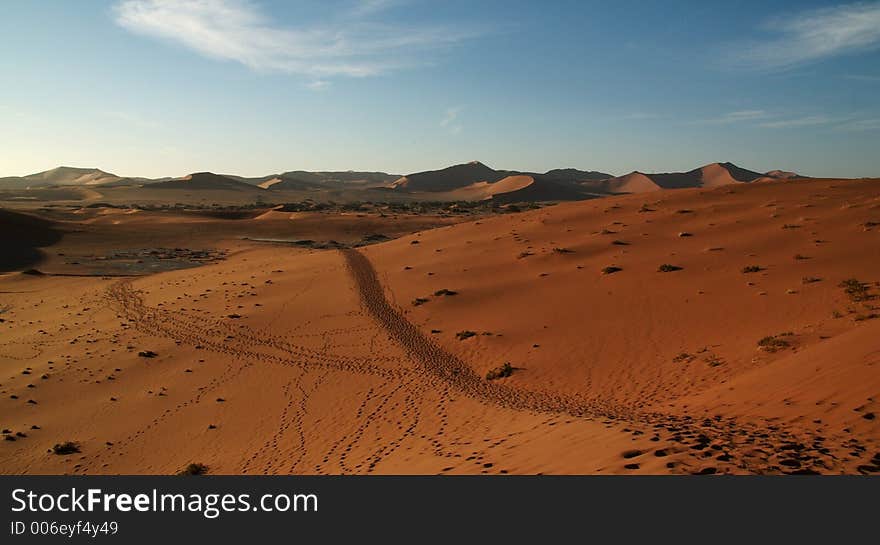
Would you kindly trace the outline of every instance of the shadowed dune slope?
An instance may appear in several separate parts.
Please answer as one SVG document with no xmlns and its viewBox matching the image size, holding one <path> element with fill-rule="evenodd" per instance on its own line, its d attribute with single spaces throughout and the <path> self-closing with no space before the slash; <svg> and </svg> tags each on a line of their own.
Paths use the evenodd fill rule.
<svg viewBox="0 0 880 545">
<path fill-rule="evenodd" d="M 62 236 L 62 232 L 53 222 L 26 214 L 0 209 L 0 256 L 0 272 L 4 272 L 21 269 L 38 264 L 42 260 L 43 255 L 39 248 L 49 246 L 59 241 Z"/>
<path fill-rule="evenodd" d="M 188 175 L 182 178 L 150 184 L 149 189 L 156 189 L 215 190 L 226 190 L 250 192 L 261 192 L 262 189 L 238 180 L 208 172 L 201 172 Z"/>
</svg>

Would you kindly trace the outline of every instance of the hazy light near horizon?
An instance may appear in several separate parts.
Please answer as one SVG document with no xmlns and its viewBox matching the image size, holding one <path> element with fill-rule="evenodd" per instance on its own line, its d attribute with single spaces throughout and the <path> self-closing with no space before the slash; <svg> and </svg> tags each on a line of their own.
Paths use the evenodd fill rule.
<svg viewBox="0 0 880 545">
<path fill-rule="evenodd" d="M 880 2 L 848 4 L 806 11 L 794 15 L 775 17 L 764 22 L 762 28 L 769 34 L 764 41 L 736 45 L 731 55 L 734 65 L 762 69 L 783 69 L 842 55 L 880 49 Z"/>
<path fill-rule="evenodd" d="M 418 54 L 434 48 L 451 45 L 480 34 L 477 28 L 467 25 L 458 25 L 454 28 L 442 25 L 409 24 L 404 29 L 377 21 L 376 14 L 398 3 L 392 0 L 363 0 L 333 22 L 304 24 L 294 27 L 282 26 L 265 14 L 255 3 L 244 0 L 125 0 L 114 6 L 115 20 L 120 26 L 135 33 L 176 43 L 212 58 L 237 62 L 257 71 L 297 74 L 321 80 L 311 88 L 318 89 L 326 87 L 323 78 L 337 76 L 358 77 L 373 76 L 419 64 Z"/>
</svg>

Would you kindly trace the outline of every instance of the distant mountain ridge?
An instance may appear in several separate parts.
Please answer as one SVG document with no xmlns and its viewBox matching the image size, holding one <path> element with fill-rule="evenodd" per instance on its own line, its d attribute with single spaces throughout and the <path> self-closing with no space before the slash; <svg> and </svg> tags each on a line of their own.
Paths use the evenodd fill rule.
<svg viewBox="0 0 880 545">
<path fill-rule="evenodd" d="M 403 176 L 391 185 L 395 190 L 410 192 L 425 192 L 502 200 L 575 200 L 611 194 L 626 193 L 637 193 L 667 189 L 677 189 L 701 187 L 707 188 L 770 179 L 785 179 L 801 177 L 793 172 L 773 171 L 764 174 L 743 168 L 729 162 L 709 164 L 687 172 L 646 174 L 636 171 L 618 178 L 602 172 L 573 169 L 554 169 L 542 174 L 536 173 L 495 170 L 477 161 L 436 170 L 420 172 Z M 508 183 L 510 177 L 528 177 L 530 181 L 525 184 L 521 178 L 517 184 Z M 500 191 L 492 186 L 496 184 L 512 187 L 509 191 Z"/>
<path fill-rule="evenodd" d="M 259 186 L 272 180 L 289 183 L 286 185 L 309 187 L 328 184 L 387 185 L 401 176 L 380 172 L 340 171 L 291 171 L 259 177 L 247 177 L 228 174 L 216 174 L 208 172 L 199 172 L 177 178 L 167 177 L 157 178 L 123 177 L 95 168 L 80 168 L 63 166 L 46 171 L 25 176 L 0 177 L 0 189 L 31 189 L 65 186 L 92 186 L 113 187 L 123 185 L 155 185 L 160 183 L 186 180 L 196 176 L 196 183 L 186 186 L 191 189 L 205 181 L 205 175 L 209 174 L 255 186 Z M 173 183 L 162 187 L 176 187 L 181 184 Z M 235 186 L 222 182 L 229 187 Z"/>
<path fill-rule="evenodd" d="M 616 194 L 703 187 L 708 188 L 766 180 L 786 180 L 803 177 L 793 172 L 775 170 L 763 173 L 743 168 L 729 162 L 711 163 L 687 172 L 647 173 L 636 171 L 617 177 L 604 172 L 566 168 L 553 169 L 543 173 L 498 170 L 476 160 L 436 170 L 424 171 L 401 176 L 382 172 L 340 171 L 310 171 L 296 170 L 259 177 L 248 177 L 200 172 L 177 178 L 148 179 L 123 177 L 95 168 L 60 167 L 28 176 L 0 178 L 0 190 L 13 191 L 60 188 L 107 189 L 121 187 L 136 191 L 146 190 L 217 191 L 257 197 L 270 194 L 304 198 L 312 194 L 319 198 L 334 198 L 344 194 L 370 201 L 383 192 L 396 198 L 476 201 L 489 199 L 498 202 L 561 201 L 587 199 Z"/>
<path fill-rule="evenodd" d="M 774 171 L 762 173 L 742 168 L 730 162 L 711 163 L 690 171 L 674 173 L 644 173 L 636 171 L 622 176 L 594 182 L 589 182 L 582 184 L 591 190 L 601 193 L 638 193 L 670 189 L 695 188 L 699 187 L 708 188 L 759 181 L 792 179 L 804 177 L 792 172 Z"/>
</svg>

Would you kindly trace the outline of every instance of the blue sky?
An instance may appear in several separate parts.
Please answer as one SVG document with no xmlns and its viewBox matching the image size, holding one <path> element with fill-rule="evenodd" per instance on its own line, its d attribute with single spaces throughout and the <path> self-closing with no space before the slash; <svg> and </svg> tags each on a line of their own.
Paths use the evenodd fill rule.
<svg viewBox="0 0 880 545">
<path fill-rule="evenodd" d="M 201 170 L 253 175 L 296 169 L 364 169 L 406 173 L 477 159 L 497 168 L 541 171 L 561 166 L 623 174 L 630 171 L 677 171 L 716 161 L 731 161 L 753 170 L 786 169 L 816 176 L 880 176 L 880 2 L 844 3 L 805 1 L 582 1 L 346 0 L 342 1 L 198 0 L 53 1 L 4 3 L 0 27 L 0 175 L 22 175 L 62 165 L 99 167 L 121 175 L 174 176 Z"/>
</svg>

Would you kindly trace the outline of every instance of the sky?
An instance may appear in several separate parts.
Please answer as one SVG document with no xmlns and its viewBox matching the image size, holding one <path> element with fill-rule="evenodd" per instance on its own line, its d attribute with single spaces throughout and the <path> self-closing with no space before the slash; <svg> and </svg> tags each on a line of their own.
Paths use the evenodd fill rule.
<svg viewBox="0 0 880 545">
<path fill-rule="evenodd" d="M 538 171 L 569 167 L 613 173 L 682 171 L 721 160 L 754 170 L 784 169 L 812 176 L 880 176 L 880 2 L 757 1 L 421 0 L 44 0 L 40 2 L 5 2 L 0 20 L 0 176 L 24 175 L 59 166 L 97 167 L 123 176 L 179 176 L 199 170 L 254 176 L 292 170 L 372 170 L 403 174 L 477 160 L 499 169 Z"/>
</svg>

